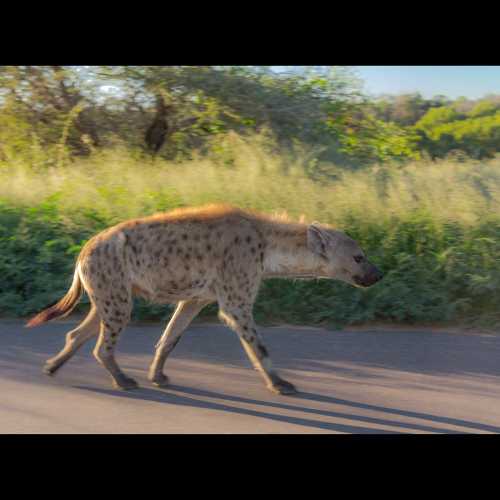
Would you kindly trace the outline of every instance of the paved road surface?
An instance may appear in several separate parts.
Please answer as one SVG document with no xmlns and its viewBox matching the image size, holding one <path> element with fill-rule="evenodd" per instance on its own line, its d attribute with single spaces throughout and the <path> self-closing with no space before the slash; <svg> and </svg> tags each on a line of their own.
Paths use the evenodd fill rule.
<svg viewBox="0 0 500 500">
<path fill-rule="evenodd" d="M 188 330 L 166 364 L 172 384 L 167 390 L 153 387 L 146 381 L 147 368 L 163 325 L 129 326 L 118 343 L 118 360 L 124 370 L 139 381 L 141 389 L 125 392 L 114 390 L 105 371 L 92 357 L 93 342 L 88 344 L 51 379 L 41 372 L 44 361 L 62 347 L 65 334 L 76 322 L 58 322 L 26 330 L 19 321 L 1 321 L 0 326 L 0 433 L 500 433 L 500 334 L 405 330 L 385 330 L 331 331 L 302 328 L 269 328 L 261 330 L 270 352 L 280 372 L 302 391 L 296 396 L 277 396 L 266 390 L 257 372 L 252 370 L 236 335 L 221 325 L 194 325 Z"/>
</svg>

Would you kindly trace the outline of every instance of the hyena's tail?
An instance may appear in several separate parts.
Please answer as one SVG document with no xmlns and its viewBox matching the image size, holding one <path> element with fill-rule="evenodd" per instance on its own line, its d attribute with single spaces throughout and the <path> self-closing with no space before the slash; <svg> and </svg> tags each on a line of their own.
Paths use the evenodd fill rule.
<svg viewBox="0 0 500 500">
<path fill-rule="evenodd" d="M 80 298 L 83 292 L 83 288 L 79 274 L 79 266 L 77 265 L 76 267 L 72 284 L 66 295 L 55 304 L 39 313 L 26 323 L 26 327 L 33 327 L 59 317 L 63 317 L 69 314 L 73 310 Z"/>
</svg>

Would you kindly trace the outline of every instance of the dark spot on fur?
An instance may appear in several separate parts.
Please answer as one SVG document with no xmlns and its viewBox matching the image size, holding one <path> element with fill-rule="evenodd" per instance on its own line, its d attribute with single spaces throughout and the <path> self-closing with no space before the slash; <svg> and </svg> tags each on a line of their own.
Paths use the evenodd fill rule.
<svg viewBox="0 0 500 500">
<path fill-rule="evenodd" d="M 257 347 L 262 357 L 268 357 L 268 352 L 264 345 L 258 344 L 258 346 Z"/>
<path fill-rule="evenodd" d="M 249 243 L 251 242 L 251 237 L 249 236 L 246 237 L 246 242 Z"/>
<path fill-rule="evenodd" d="M 187 240 L 188 236 L 185 232 L 182 236 L 183 241 L 184 240 Z"/>
</svg>

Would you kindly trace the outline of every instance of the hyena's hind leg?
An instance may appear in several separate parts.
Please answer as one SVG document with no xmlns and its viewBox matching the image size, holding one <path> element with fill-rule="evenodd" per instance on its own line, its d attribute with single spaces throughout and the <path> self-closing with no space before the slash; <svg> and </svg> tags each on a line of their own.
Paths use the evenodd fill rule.
<svg viewBox="0 0 500 500">
<path fill-rule="evenodd" d="M 85 342 L 99 333 L 99 317 L 96 309 L 94 305 L 92 305 L 91 309 L 84 321 L 79 324 L 76 328 L 67 333 L 65 346 L 57 355 L 47 360 L 43 370 L 48 375 L 54 375 L 57 370 L 73 356 L 76 352 Z"/>
<path fill-rule="evenodd" d="M 100 333 L 95 347 L 93 353 L 98 362 L 110 373 L 114 387 L 122 389 L 132 389 L 138 387 L 137 382 L 133 379 L 124 374 L 116 362 L 114 354 L 115 346 L 119 336 L 129 321 L 132 309 L 132 297 L 130 291 L 127 294 L 125 287 L 120 290 L 127 295 L 121 298 L 112 293 L 106 298 L 95 298 L 101 319 L 100 328 Z"/>
<path fill-rule="evenodd" d="M 114 354 L 115 346 L 119 336 L 130 320 L 133 305 L 132 298 L 132 284 L 129 277 L 127 267 L 122 257 L 122 249 L 108 243 L 83 259 L 80 264 L 85 289 L 92 303 L 96 308 L 100 320 L 98 340 L 93 351 L 94 356 L 97 360 L 110 374 L 115 387 L 123 389 L 130 389 L 138 386 L 137 382 L 123 373 L 116 362 Z"/>
<path fill-rule="evenodd" d="M 211 300 L 197 301 L 198 300 L 184 301 L 179 302 L 176 309 L 156 347 L 155 357 L 150 367 L 148 378 L 155 386 L 163 386 L 168 385 L 168 378 L 163 372 L 163 367 L 168 356 L 175 347 L 180 339 L 184 331 L 189 325 L 194 318 L 204 307 L 214 301 Z"/>
</svg>

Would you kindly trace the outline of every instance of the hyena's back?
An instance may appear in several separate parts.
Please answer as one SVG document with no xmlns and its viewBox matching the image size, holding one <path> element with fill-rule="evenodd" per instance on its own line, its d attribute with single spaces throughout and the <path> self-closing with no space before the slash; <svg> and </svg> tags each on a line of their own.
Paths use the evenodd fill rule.
<svg viewBox="0 0 500 500">
<path fill-rule="evenodd" d="M 78 264 L 86 291 L 100 303 L 100 299 L 112 303 L 111 298 L 105 296 L 113 293 L 113 302 L 124 303 L 129 302 L 132 293 L 158 303 L 169 303 L 196 298 L 215 298 L 214 284 L 218 281 L 228 287 L 251 291 L 250 273 L 261 275 L 264 256 L 265 239 L 259 226 L 259 220 L 238 209 L 222 207 L 209 207 L 202 209 L 177 211 L 122 223 L 97 235 L 89 241 L 80 254 Z M 105 303 L 106 308 L 111 306 Z"/>
</svg>

